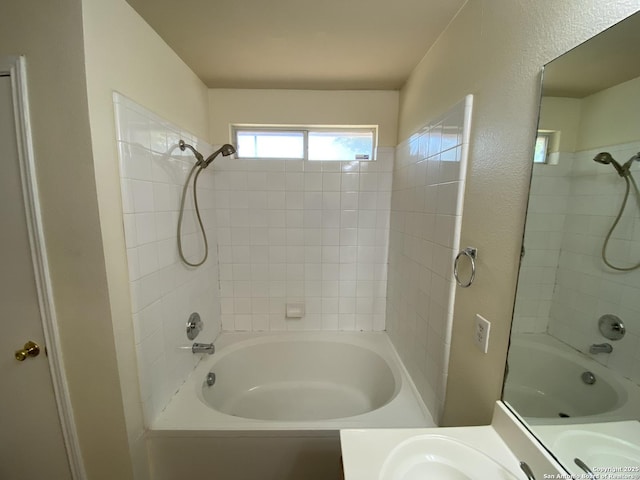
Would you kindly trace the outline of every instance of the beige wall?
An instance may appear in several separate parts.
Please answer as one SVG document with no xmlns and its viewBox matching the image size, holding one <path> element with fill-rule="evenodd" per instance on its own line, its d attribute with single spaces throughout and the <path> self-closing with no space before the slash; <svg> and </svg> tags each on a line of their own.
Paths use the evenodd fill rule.
<svg viewBox="0 0 640 480">
<path fill-rule="evenodd" d="M 579 151 L 591 149 L 603 146 L 621 144 L 640 140 L 640 116 L 638 109 L 640 102 L 640 77 L 639 77 L 582 99 L 582 110 L 579 135 L 576 150 Z"/>
<path fill-rule="evenodd" d="M 456 298 L 451 356 L 444 421 L 447 425 L 480 424 L 490 422 L 493 403 L 500 395 L 511 321 L 533 148 L 533 137 L 536 127 L 540 69 L 545 63 L 638 9 L 640 5 L 637 0 L 604 3 L 598 0 L 569 0 L 562 2 L 532 2 L 515 2 L 511 0 L 470 0 L 417 67 L 400 94 L 399 141 L 404 140 L 418 127 L 469 93 L 475 94 L 469 167 L 461 239 L 463 245 L 473 245 L 479 249 L 478 272 L 475 284 L 469 289 L 459 290 Z M 489 354 L 483 355 L 471 342 L 474 313 L 480 313 L 492 322 Z"/>
<path fill-rule="evenodd" d="M 211 89 L 209 92 L 211 128 L 211 141 L 215 144 L 226 143 L 230 141 L 229 125 L 234 123 L 277 124 L 304 124 L 329 125 L 342 124 L 379 125 L 379 146 L 393 146 L 397 145 L 398 91 L 347 91 L 259 90 Z"/>
<path fill-rule="evenodd" d="M 0 8 L 0 55 L 22 54 L 26 56 L 29 94 L 35 156 L 45 234 L 59 328 L 67 378 L 86 472 L 91 480 L 131 479 L 132 475 L 117 366 L 99 219 L 87 104 L 80 0 L 63 0 L 55 2 L 25 0 L 4 2 Z"/>
<path fill-rule="evenodd" d="M 581 99 L 557 97 L 544 97 L 541 105 L 539 128 L 545 130 L 561 130 L 559 151 L 568 152 L 587 150 L 603 146 L 627 143 L 640 139 L 640 116 L 637 111 L 637 105 L 640 105 L 640 77 L 634 79 Z"/>
<path fill-rule="evenodd" d="M 99 209 L 112 319 L 122 391 L 130 447 L 137 478 L 143 478 L 147 474 L 142 419 L 137 377 L 126 254 L 124 236 L 112 92 L 116 90 L 184 129 L 206 139 L 208 132 L 208 112 L 207 89 L 195 75 L 124 0 L 83 0 L 83 11 L 88 101 Z"/>
<path fill-rule="evenodd" d="M 576 150 L 580 120 L 581 106 L 582 103 L 580 99 L 556 97 L 544 97 L 541 102 L 540 117 L 538 128 L 542 130 L 551 130 L 560 132 L 558 145 L 550 145 L 550 152 L 573 152 Z"/>
</svg>

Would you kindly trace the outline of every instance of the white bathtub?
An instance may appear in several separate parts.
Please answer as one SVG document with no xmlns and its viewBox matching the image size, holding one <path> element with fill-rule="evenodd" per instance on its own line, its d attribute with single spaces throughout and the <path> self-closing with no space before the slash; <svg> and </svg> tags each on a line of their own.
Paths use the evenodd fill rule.
<svg viewBox="0 0 640 480">
<path fill-rule="evenodd" d="M 340 478 L 340 451 L 339 430 L 347 428 L 424 427 L 436 426 L 386 334 L 369 332 L 306 332 L 302 333 L 237 333 L 221 335 L 216 342 L 216 353 L 203 359 L 164 410 L 153 422 L 146 436 L 154 480 L 197 477 L 204 471 L 213 472 L 217 478 L 233 479 L 258 478 L 264 480 Z M 210 387 L 205 382 L 209 371 L 216 374 L 215 384 Z"/>
<path fill-rule="evenodd" d="M 400 392 L 401 382 L 395 380 L 400 377 L 378 353 L 350 342 L 306 338 L 292 341 L 285 338 L 272 338 L 264 337 L 258 341 L 243 342 L 214 361 L 208 371 L 215 373 L 215 385 L 205 384 L 195 392 L 202 401 L 218 412 L 246 419 L 278 421 L 318 421 L 352 417 L 370 412 L 387 405 Z"/>
<path fill-rule="evenodd" d="M 509 371 L 503 393 L 503 400 L 509 404 L 530 424 L 568 424 L 636 419 L 640 417 L 640 387 L 589 357 L 575 350 L 551 336 L 544 334 L 524 334 L 512 338 L 508 359 Z M 596 381 L 591 386 L 582 380 L 581 376 L 586 370 L 594 374 Z"/>
<path fill-rule="evenodd" d="M 399 359 L 386 334 L 367 332 L 302 332 L 298 333 L 226 333 L 217 338 L 215 355 L 204 357 L 182 387 L 151 426 L 152 430 L 296 430 L 371 427 L 433 426 L 433 421 Z M 210 371 L 217 377 L 213 386 L 208 386 L 205 379 Z"/>
</svg>

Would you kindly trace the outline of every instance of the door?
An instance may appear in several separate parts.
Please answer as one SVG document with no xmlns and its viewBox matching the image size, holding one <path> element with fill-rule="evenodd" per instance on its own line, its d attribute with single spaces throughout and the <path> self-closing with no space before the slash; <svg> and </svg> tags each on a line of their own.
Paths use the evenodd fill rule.
<svg viewBox="0 0 640 480">
<path fill-rule="evenodd" d="M 14 114 L 11 77 L 5 75 L 0 77 L 0 321 L 2 330 L 0 334 L 0 377 L 1 381 L 0 406 L 0 479 L 9 480 L 46 478 L 60 480 L 68 480 L 72 478 L 56 403 L 44 342 L 44 335 L 30 245 L 22 188 Z M 14 354 L 28 341 L 33 341 L 41 347 L 40 355 L 18 362 Z"/>
</svg>

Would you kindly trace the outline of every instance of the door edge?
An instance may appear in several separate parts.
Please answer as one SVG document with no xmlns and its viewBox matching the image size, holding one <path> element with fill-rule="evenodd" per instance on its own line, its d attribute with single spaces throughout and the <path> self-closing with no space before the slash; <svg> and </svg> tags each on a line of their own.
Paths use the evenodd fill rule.
<svg viewBox="0 0 640 480">
<path fill-rule="evenodd" d="M 71 473 L 74 480 L 85 480 L 86 476 L 64 366 L 47 255 L 39 199 L 29 109 L 27 83 L 26 60 L 24 56 L 0 56 L 0 75 L 10 75 L 11 84 L 21 180 L 29 238 L 42 324 L 47 350 L 48 360 L 58 412 Z"/>
</svg>

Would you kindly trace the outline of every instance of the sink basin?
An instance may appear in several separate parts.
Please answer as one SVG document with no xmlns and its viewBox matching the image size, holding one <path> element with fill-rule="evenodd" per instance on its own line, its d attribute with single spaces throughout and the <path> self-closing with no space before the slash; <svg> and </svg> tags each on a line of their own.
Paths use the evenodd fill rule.
<svg viewBox="0 0 640 480">
<path fill-rule="evenodd" d="M 489 478 L 497 480 L 518 479 L 513 474 L 479 450 L 458 440 L 440 435 L 419 435 L 411 438 L 399 444 L 390 452 L 385 461 L 380 472 L 379 480 L 423 480 L 427 478 L 432 478 L 440 480 L 480 480 Z"/>
<path fill-rule="evenodd" d="M 603 433 L 577 430 L 569 430 L 559 434 L 552 447 L 554 451 L 568 465 L 573 465 L 573 461 L 568 463 L 568 459 L 579 458 L 588 466 L 601 468 L 622 466 L 632 468 L 640 468 L 640 449 L 637 445 Z"/>
</svg>

